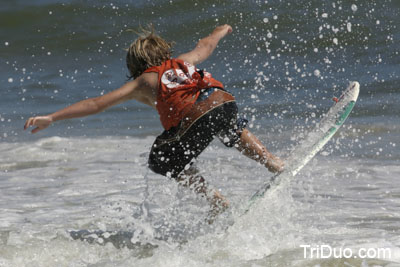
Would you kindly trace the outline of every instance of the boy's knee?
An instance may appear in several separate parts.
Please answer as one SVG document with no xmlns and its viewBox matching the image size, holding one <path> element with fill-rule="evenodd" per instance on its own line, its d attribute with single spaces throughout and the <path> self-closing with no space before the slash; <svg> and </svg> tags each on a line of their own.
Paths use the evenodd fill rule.
<svg viewBox="0 0 400 267">
<path fill-rule="evenodd" d="M 248 120 L 241 118 L 240 118 L 234 123 L 234 127 L 226 132 L 222 135 L 219 136 L 219 138 L 226 147 L 233 147 L 240 143 L 241 136 L 244 131 L 246 131 L 246 127 L 248 123 Z"/>
</svg>

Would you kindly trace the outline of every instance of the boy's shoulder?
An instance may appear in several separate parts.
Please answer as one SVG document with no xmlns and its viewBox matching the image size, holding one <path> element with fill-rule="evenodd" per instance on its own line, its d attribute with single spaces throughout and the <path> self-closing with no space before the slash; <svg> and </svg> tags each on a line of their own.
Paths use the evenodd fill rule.
<svg viewBox="0 0 400 267">
<path fill-rule="evenodd" d="M 158 86 L 158 73 L 154 72 L 145 72 L 136 79 L 138 83 L 140 88 L 145 89 L 156 89 Z"/>
</svg>

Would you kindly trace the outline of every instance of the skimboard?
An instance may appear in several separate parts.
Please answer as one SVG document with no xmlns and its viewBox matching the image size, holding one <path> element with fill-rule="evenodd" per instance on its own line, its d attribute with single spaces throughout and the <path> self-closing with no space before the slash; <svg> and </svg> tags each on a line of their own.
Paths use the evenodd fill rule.
<svg viewBox="0 0 400 267">
<path fill-rule="evenodd" d="M 323 117 L 313 130 L 309 132 L 305 139 L 297 145 L 285 162 L 285 170 L 282 172 L 273 176 L 270 180 L 264 183 L 260 188 L 250 199 L 244 211 L 245 214 L 255 202 L 264 196 L 267 191 L 284 180 L 289 180 L 297 175 L 298 172 L 314 157 L 334 135 L 343 124 L 351 112 L 358 98 L 360 86 L 358 82 L 351 82 L 347 88 L 339 98 L 334 98 L 335 103 Z"/>
</svg>

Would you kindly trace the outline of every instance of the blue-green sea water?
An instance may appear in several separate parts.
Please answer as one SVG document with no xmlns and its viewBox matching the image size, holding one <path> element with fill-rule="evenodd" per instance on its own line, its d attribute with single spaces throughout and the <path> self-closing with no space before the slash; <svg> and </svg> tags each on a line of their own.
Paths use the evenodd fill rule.
<svg viewBox="0 0 400 267">
<path fill-rule="evenodd" d="M 400 2 L 396 0 L 338 0 L 330 1 L 234 0 L 194 1 L 190 0 L 40 1 L 2 0 L 0 13 L 0 266 L 372 266 L 399 266 L 400 255 Z M 234 31 L 221 41 L 213 55 L 198 67 L 207 69 L 236 96 L 241 115 L 250 121 L 249 126 L 270 151 L 284 158 L 317 122 L 351 81 L 358 81 L 361 87 L 358 102 L 345 124 L 323 150 L 289 183 L 268 194 L 262 202 L 243 217 L 238 217 L 238 210 L 270 175 L 267 170 L 231 149 L 227 149 L 216 141 L 199 158 L 197 163 L 204 177 L 230 200 L 231 208 L 211 226 L 206 223 L 207 203 L 167 178 L 152 173 L 147 167 L 147 157 L 154 138 L 162 131 L 157 112 L 142 104 L 133 101 L 124 103 L 95 116 L 58 122 L 35 136 L 23 130 L 24 121 L 31 116 L 50 113 L 85 98 L 97 96 L 118 88 L 126 82 L 125 50 L 136 37 L 132 30 L 152 23 L 159 35 L 174 43 L 174 56 L 192 50 L 199 39 L 206 36 L 217 26 L 227 22 Z M 326 246 L 357 251 L 361 248 L 371 249 L 370 257 L 329 257 L 303 255 L 306 245 L 316 248 Z M 68 231 L 102 231 L 108 233 L 75 240 Z M 391 254 L 371 254 L 381 248 L 387 249 Z"/>
</svg>

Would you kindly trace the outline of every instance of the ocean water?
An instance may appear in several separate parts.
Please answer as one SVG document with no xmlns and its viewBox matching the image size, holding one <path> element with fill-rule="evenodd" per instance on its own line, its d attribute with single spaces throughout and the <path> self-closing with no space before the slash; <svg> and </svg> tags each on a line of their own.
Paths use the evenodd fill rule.
<svg viewBox="0 0 400 267">
<path fill-rule="evenodd" d="M 4 0 L 0 12 L 0 266 L 296 266 L 400 266 L 400 260 L 400 41 L 400 2 L 395 0 L 281 1 L 277 0 L 207 1 L 145 0 L 87 1 L 36 1 Z M 58 122 L 35 136 L 23 130 L 24 121 L 31 116 L 50 113 L 82 99 L 103 94 L 119 87 L 126 81 L 125 49 L 136 36 L 128 30 L 152 23 L 166 40 L 175 41 L 174 56 L 188 51 L 217 25 L 229 23 L 234 31 L 222 41 L 213 55 L 199 67 L 207 69 L 235 95 L 242 115 L 250 121 L 249 127 L 272 152 L 285 158 L 332 105 L 332 97 L 340 95 L 350 81 L 358 81 L 361 86 L 358 102 L 346 123 L 320 153 L 292 180 L 275 187 L 244 216 L 239 216 L 240 209 L 263 182 L 272 176 L 266 169 L 216 141 L 199 157 L 197 164 L 205 178 L 229 199 L 231 206 L 213 225 L 206 224 L 207 202 L 167 178 L 152 173 L 146 166 L 148 154 L 153 140 L 162 130 L 156 111 L 134 101 L 121 104 L 95 116 Z M 358 255 L 362 248 L 369 251 L 369 258 Z M 340 251 L 353 252 L 352 258 L 340 255 Z M 330 247 L 338 256 L 326 257 Z"/>
</svg>

